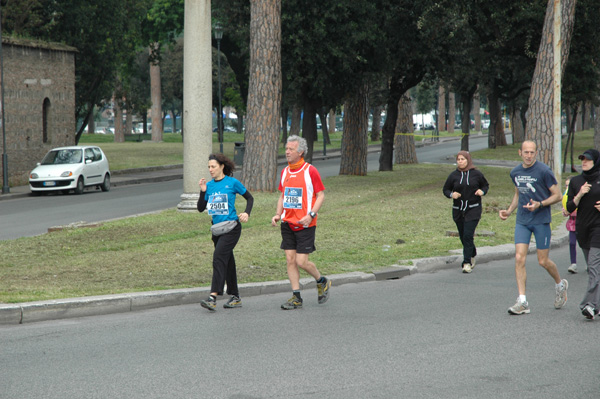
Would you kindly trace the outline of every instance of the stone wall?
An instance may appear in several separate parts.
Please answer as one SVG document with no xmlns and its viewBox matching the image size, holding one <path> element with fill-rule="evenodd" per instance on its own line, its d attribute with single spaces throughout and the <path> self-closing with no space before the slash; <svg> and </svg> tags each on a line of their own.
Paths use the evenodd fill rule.
<svg viewBox="0 0 600 399">
<path fill-rule="evenodd" d="M 3 38 L 2 43 L 4 74 L 4 91 L 6 148 L 9 179 L 10 186 L 26 184 L 29 173 L 42 158 L 46 152 L 55 147 L 75 144 L 75 49 L 67 46 L 12 38 Z M 44 116 L 46 120 L 46 134 L 44 138 Z M 0 172 L 3 166 L 0 161 Z"/>
</svg>

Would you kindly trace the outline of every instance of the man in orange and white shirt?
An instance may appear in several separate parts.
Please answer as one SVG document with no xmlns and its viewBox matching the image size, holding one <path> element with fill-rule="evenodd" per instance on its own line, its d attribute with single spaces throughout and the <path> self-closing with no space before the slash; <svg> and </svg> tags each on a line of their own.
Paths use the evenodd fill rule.
<svg viewBox="0 0 600 399">
<path fill-rule="evenodd" d="M 316 250 L 314 245 L 318 212 L 324 201 L 324 187 L 319 173 L 314 166 L 304 161 L 304 155 L 308 149 L 306 139 L 293 135 L 288 138 L 286 146 L 286 157 L 288 161 L 288 166 L 282 170 L 279 188 L 281 195 L 278 201 L 276 214 L 272 219 L 272 225 L 276 226 L 278 221 L 281 221 L 281 229 L 282 241 L 281 248 L 286 252 L 287 270 L 293 293 L 292 297 L 280 306 L 286 310 L 301 308 L 303 303 L 301 295 L 299 282 L 300 278 L 299 268 L 304 270 L 317 280 L 318 298 L 318 303 L 323 304 L 328 300 L 331 281 L 320 274 L 314 263 L 308 260 L 309 254 Z"/>
</svg>

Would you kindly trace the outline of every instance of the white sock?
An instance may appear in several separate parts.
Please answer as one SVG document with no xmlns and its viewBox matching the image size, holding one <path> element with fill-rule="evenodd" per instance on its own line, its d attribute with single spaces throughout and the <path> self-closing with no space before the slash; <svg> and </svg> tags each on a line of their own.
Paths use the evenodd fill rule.
<svg viewBox="0 0 600 399">
<path fill-rule="evenodd" d="M 560 290 L 562 290 L 564 287 L 564 283 L 563 285 L 562 279 L 560 283 L 556 284 L 556 288 Z"/>
<path fill-rule="evenodd" d="M 519 295 L 518 300 L 522 303 L 526 303 L 526 295 Z"/>
</svg>

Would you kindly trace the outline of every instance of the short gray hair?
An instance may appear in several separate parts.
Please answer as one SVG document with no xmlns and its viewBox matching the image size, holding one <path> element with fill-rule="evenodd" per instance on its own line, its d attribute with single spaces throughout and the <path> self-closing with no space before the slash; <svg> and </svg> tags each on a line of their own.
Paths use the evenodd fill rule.
<svg viewBox="0 0 600 399">
<path fill-rule="evenodd" d="M 298 142 L 298 153 L 305 155 L 308 150 L 308 147 L 306 139 L 296 135 L 292 135 L 288 137 L 287 142 L 287 143 L 292 142 Z"/>
</svg>

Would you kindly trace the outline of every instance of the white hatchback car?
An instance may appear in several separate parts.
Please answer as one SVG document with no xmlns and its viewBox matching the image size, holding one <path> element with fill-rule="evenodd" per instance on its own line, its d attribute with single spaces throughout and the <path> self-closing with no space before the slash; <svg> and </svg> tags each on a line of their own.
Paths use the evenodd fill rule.
<svg viewBox="0 0 600 399">
<path fill-rule="evenodd" d="M 72 189 L 77 194 L 83 193 L 85 187 L 97 186 L 104 191 L 110 191 L 110 173 L 108 160 L 100 148 L 96 146 L 71 146 L 52 149 L 29 175 L 29 183 L 32 194 L 38 194 L 51 191 L 61 191 L 66 194 Z"/>
</svg>

